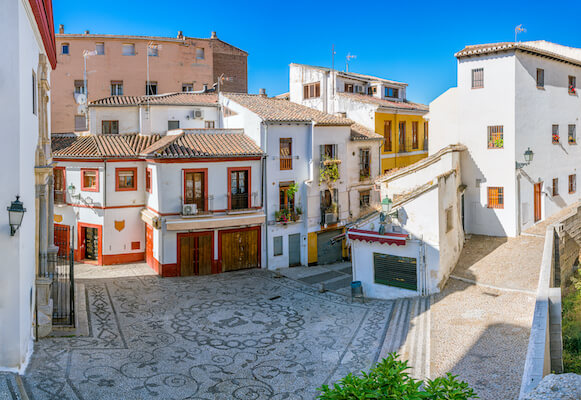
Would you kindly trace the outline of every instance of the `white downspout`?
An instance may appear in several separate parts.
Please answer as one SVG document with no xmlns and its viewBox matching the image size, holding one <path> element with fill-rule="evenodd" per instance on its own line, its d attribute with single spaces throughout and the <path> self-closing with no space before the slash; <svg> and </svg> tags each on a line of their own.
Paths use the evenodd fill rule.
<svg viewBox="0 0 581 400">
<path fill-rule="evenodd" d="M 262 171 L 264 185 L 263 196 L 263 201 L 265 213 L 265 226 L 264 230 L 265 240 L 265 247 L 266 255 L 265 260 L 267 271 L 269 268 L 269 243 L 268 226 L 269 218 L 268 205 L 267 190 L 268 184 L 266 170 L 267 172 L 266 164 L 268 161 L 268 125 L 263 122 L 261 123 L 264 128 L 263 133 L 264 137 L 262 142 L 266 160 L 263 165 L 264 167 Z"/>
</svg>

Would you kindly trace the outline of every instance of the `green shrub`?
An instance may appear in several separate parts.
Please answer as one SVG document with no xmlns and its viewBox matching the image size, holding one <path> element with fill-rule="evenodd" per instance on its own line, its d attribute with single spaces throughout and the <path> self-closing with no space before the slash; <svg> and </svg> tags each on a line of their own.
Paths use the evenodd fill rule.
<svg viewBox="0 0 581 400">
<path fill-rule="evenodd" d="M 581 374 L 581 271 L 577 272 L 578 277 L 571 277 L 572 283 L 562 301 L 562 325 L 563 347 L 563 360 L 564 372 L 569 372 Z"/>
<path fill-rule="evenodd" d="M 367 373 L 363 371 L 361 377 L 350 374 L 331 387 L 324 385 L 318 389 L 321 393 L 318 398 L 322 400 L 345 400 L 356 399 L 377 400 L 381 399 L 404 400 L 420 400 L 424 399 L 437 400 L 462 400 L 478 398 L 472 389 L 465 382 L 456 380 L 457 376 L 448 373 L 445 377 L 440 377 L 433 380 L 428 380 L 422 388 L 422 382 L 411 377 L 406 371 L 410 368 L 407 361 L 398 360 L 399 356 L 395 353 L 391 353 Z"/>
</svg>

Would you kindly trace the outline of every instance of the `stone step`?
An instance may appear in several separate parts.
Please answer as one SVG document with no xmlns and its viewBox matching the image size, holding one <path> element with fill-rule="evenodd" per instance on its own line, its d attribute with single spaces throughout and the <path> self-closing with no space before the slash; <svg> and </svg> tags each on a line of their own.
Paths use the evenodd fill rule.
<svg viewBox="0 0 581 400">
<path fill-rule="evenodd" d="M 389 323 L 389 324 L 385 339 L 379 355 L 379 361 L 387 356 L 389 353 L 394 352 L 401 354 L 401 349 L 405 341 L 408 330 L 410 318 L 410 313 L 413 299 L 398 299 L 395 303 Z"/>
<path fill-rule="evenodd" d="M 410 330 L 406 339 L 402 354 L 402 358 L 408 360 L 410 367 L 410 375 L 416 379 L 424 380 L 429 377 L 430 373 L 429 369 L 430 361 L 430 297 L 422 297 L 415 300 L 410 323 Z"/>
<path fill-rule="evenodd" d="M 18 382 L 21 382 L 19 377 L 13 373 L 8 373 L 0 372 L 0 400 L 28 400 L 26 393 L 22 394 L 21 391 L 22 385 Z"/>
</svg>

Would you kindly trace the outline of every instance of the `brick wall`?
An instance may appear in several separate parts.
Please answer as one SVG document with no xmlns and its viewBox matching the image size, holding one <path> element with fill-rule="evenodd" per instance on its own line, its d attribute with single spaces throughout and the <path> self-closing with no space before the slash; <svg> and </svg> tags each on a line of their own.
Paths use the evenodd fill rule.
<svg viewBox="0 0 581 400">
<path fill-rule="evenodd" d="M 221 89 L 227 92 L 232 92 L 247 93 L 248 89 L 247 84 L 247 53 L 229 44 L 218 39 L 212 39 L 211 44 L 213 55 L 213 67 L 214 81 L 217 81 L 219 76 L 223 73 L 225 77 L 229 77 L 233 80 L 223 82 Z"/>
</svg>

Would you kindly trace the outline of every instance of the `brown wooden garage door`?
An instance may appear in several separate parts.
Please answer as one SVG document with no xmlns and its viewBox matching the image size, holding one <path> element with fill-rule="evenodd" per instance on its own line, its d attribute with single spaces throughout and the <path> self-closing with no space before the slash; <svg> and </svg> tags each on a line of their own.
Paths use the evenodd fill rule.
<svg viewBox="0 0 581 400">
<path fill-rule="evenodd" d="M 220 250 L 222 265 L 222 272 L 244 269 L 260 267 L 260 227 L 231 231 L 220 231 Z"/>
<path fill-rule="evenodd" d="M 208 233 L 194 233 L 178 234 L 178 264 L 181 276 L 202 275 L 212 274 L 213 242 L 213 232 Z"/>
</svg>

